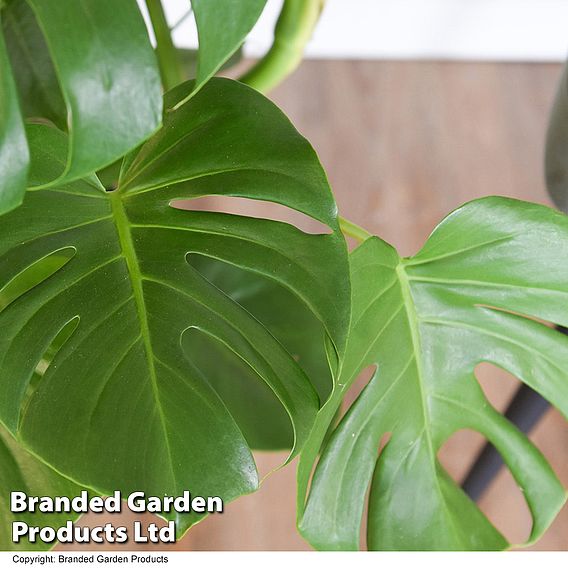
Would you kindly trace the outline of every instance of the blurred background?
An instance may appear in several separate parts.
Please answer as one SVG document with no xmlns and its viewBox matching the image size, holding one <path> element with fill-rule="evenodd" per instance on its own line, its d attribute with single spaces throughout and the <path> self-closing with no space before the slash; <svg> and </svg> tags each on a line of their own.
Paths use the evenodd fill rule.
<svg viewBox="0 0 568 568">
<path fill-rule="evenodd" d="M 543 181 L 543 154 L 547 120 L 568 46 L 568 2 L 564 0 L 329 0 L 301 68 L 269 95 L 315 147 L 327 172 L 342 215 L 391 242 L 403 255 L 415 254 L 438 221 L 462 203 L 481 196 L 496 194 L 549 204 Z M 182 550 L 301 550 L 310 549 L 295 531 L 295 463 L 267 478 L 258 492 L 228 505 L 224 514 L 206 518 L 173 547 Z M 519 489 L 508 472 L 503 469 L 479 502 L 482 509 L 510 541 L 521 542 L 530 534 L 530 514 Z M 568 426 L 557 411 L 549 409 L 530 436 L 551 463 L 564 485 L 568 487 Z M 457 482 L 462 480 L 483 444 L 482 436 L 464 431 L 451 438 L 442 450 L 440 459 Z M 282 1 L 271 0 L 244 48 L 244 61 L 228 73 L 234 76 L 267 50 Z M 490 401 L 501 411 L 506 408 L 519 382 L 504 372 L 482 365 L 476 373 Z M 191 16 L 184 19 L 188 4 L 186 0 L 167 0 L 166 6 L 178 46 L 196 47 L 197 39 Z M 568 550 L 568 511 L 566 507 L 535 549 Z M 285 453 L 256 453 L 260 472 L 269 472 L 284 461 Z M 245 213 L 270 217 L 269 205 L 249 203 Z M 100 524 L 100 516 L 81 521 Z"/>
</svg>

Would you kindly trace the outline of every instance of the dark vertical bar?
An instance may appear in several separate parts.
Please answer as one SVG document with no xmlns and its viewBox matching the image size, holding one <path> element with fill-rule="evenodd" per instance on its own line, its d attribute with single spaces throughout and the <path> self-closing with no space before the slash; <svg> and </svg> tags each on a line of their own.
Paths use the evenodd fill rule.
<svg viewBox="0 0 568 568">
<path fill-rule="evenodd" d="M 538 422 L 549 407 L 549 403 L 539 394 L 526 385 L 522 385 L 518 390 L 506 411 L 505 416 L 523 432 L 528 433 Z M 502 458 L 493 445 L 488 443 L 479 454 L 462 485 L 465 492 L 475 501 L 479 500 L 499 471 L 503 464 Z"/>
<path fill-rule="evenodd" d="M 549 403 L 540 395 L 527 386 L 522 384 L 517 391 L 505 413 L 505 417 L 515 424 L 519 430 L 528 434 L 539 421 L 549 407 Z M 473 464 L 462 485 L 465 492 L 475 501 L 479 500 L 499 471 L 503 464 L 501 456 L 491 444 L 487 443 Z M 556 330 L 568 336 L 568 328 L 557 326 Z"/>
</svg>

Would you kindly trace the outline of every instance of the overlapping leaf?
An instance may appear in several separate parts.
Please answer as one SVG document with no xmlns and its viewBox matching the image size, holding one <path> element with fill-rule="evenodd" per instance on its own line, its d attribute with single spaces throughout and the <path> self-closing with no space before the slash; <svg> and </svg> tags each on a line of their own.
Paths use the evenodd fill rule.
<svg viewBox="0 0 568 568">
<path fill-rule="evenodd" d="M 236 52 L 258 19 L 266 3 L 266 0 L 192 0 L 192 6 L 195 16 L 199 37 L 199 46 L 198 61 L 195 88 L 199 89 L 209 78 L 215 74 L 227 59 Z"/>
<path fill-rule="evenodd" d="M 53 65 L 45 39 L 31 8 L 26 0 L 9 0 L 2 12 L 2 29 L 12 64 L 12 73 L 16 83 L 24 117 L 47 119 L 64 131 L 67 127 L 67 108 L 59 84 L 56 71 Z"/>
<path fill-rule="evenodd" d="M 160 124 L 162 107 L 160 79 L 154 55 L 142 17 L 134 0 L 82 0 L 9 0 L 2 11 L 3 30 L 13 64 L 14 79 L 0 41 L 0 63 L 2 70 L 0 97 L 3 107 L 1 130 L 0 170 L 3 174 L 0 189 L 0 213 L 12 209 L 21 202 L 26 186 L 25 172 L 27 165 L 25 144 L 14 86 L 15 82 L 21 90 L 25 115 L 48 119 L 68 129 L 70 137 L 67 158 L 53 179 L 45 179 L 45 184 L 64 179 L 77 179 L 114 161 L 149 137 Z"/>
<path fill-rule="evenodd" d="M 190 261 L 203 275 L 241 305 L 262 323 L 290 353 L 304 371 L 314 386 L 322 402 L 328 399 L 332 386 L 332 381 L 324 346 L 324 330 L 321 323 L 299 298 L 273 280 L 203 257 L 195 257 Z M 236 418 L 249 446 L 254 449 L 271 450 L 291 449 L 293 442 L 293 432 L 288 418 L 281 405 L 266 386 L 254 379 L 251 369 L 233 355 L 200 334 L 187 334 L 184 339 L 183 348 L 195 364 L 209 379 L 221 396 L 231 412 Z M 230 375 L 231 381 L 225 380 Z"/>
<path fill-rule="evenodd" d="M 198 495 L 220 495 L 228 500 L 257 488 L 256 467 L 241 430 L 213 386 L 184 353 L 181 345 L 189 334 L 203 334 L 242 361 L 282 404 L 293 425 L 297 450 L 306 439 L 318 407 L 317 395 L 299 365 L 266 328 L 189 264 L 187 255 L 211 257 L 279 282 L 302 300 L 321 322 L 339 354 L 344 346 L 349 297 L 346 247 L 338 228 L 335 205 L 322 169 L 313 150 L 272 103 L 248 87 L 229 80 L 213 79 L 182 108 L 168 113 L 164 127 L 125 163 L 117 191 L 105 194 L 95 178 L 29 192 L 23 205 L 3 218 L 0 230 L 0 418 L 22 443 L 66 475 L 101 492 L 143 490 L 150 494 L 177 494 L 186 488 Z M 171 207 L 173 200 L 220 194 L 276 201 L 329 225 L 332 234 L 309 235 L 286 223 L 204 211 L 184 211 Z M 36 160 L 32 177 L 50 174 L 54 157 L 66 155 L 62 133 L 38 124 L 29 130 Z M 167 96 L 168 108 L 191 91 L 193 84 L 183 85 Z M 39 380 L 34 379 L 36 369 L 48 350 L 52 359 Z M 183 528 L 197 520 L 192 517 L 178 521 Z"/>
<path fill-rule="evenodd" d="M 31 543 L 25 539 L 18 543 L 14 543 L 12 539 L 12 522 L 19 521 L 24 522 L 31 526 L 49 526 L 55 528 L 63 525 L 66 521 L 75 519 L 78 514 L 47 514 L 36 512 L 10 513 L 10 491 L 24 491 L 27 495 L 44 496 L 67 496 L 74 497 L 80 493 L 81 488 L 57 473 L 39 460 L 21 448 L 1 424 L 0 426 L 0 489 L 0 547 L 0 551 L 19 550 L 28 550 L 37 551 L 50 548 L 50 546 L 39 542 Z"/>
<path fill-rule="evenodd" d="M 566 500 L 565 492 L 541 453 L 487 401 L 473 373 L 477 364 L 486 361 L 508 370 L 568 415 L 568 339 L 536 319 L 564 325 L 568 324 L 568 217 L 547 208 L 504 198 L 487 198 L 467 204 L 443 220 L 416 257 L 401 260 L 394 249 L 376 237 L 368 239 L 352 253 L 353 314 L 346 354 L 340 369 L 334 394 L 321 412 L 302 457 L 299 475 L 300 529 L 317 549 L 357 549 L 366 495 L 369 488 L 367 543 L 370 549 L 501 549 L 509 544 L 444 470 L 437 458 L 438 450 L 453 433 L 464 428 L 480 432 L 497 448 L 525 496 L 534 520 L 529 542 L 539 538 Z M 377 372 L 340 423 L 323 452 L 313 476 L 309 497 L 304 505 L 310 472 L 325 432 L 345 392 L 363 368 L 377 364 Z M 386 435 L 391 437 L 379 454 L 380 443 Z"/>
</svg>

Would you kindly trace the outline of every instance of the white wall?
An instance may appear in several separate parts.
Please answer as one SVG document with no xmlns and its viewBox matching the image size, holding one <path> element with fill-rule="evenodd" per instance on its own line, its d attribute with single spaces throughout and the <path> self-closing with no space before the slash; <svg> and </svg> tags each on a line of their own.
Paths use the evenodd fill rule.
<svg viewBox="0 0 568 568">
<path fill-rule="evenodd" d="M 562 61 L 568 52 L 568 0 L 328 0 L 323 16 L 307 51 L 307 56 L 314 58 L 367 58 L 412 59 L 417 58 L 522 61 Z M 265 12 L 250 36 L 245 49 L 247 55 L 256 57 L 262 54 L 270 44 L 273 26 L 283 0 L 269 0 Z M 194 48 L 197 44 L 194 21 L 190 18 L 177 28 L 174 38 L 179 45 Z M 172 24 L 187 10 L 188 0 L 165 0 L 168 16 Z"/>
</svg>

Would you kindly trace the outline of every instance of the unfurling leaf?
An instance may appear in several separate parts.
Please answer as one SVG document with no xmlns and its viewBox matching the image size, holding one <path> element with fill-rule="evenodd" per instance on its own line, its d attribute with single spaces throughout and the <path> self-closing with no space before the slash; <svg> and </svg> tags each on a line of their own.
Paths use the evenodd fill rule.
<svg viewBox="0 0 568 568">
<path fill-rule="evenodd" d="M 390 245 L 373 236 L 351 254 L 353 309 L 346 353 L 336 380 L 335 392 L 321 411 L 302 457 L 299 473 L 300 530 L 317 549 L 357 549 L 366 494 L 370 486 L 367 527 L 367 546 L 374 550 L 478 550 L 506 548 L 507 542 L 438 462 L 437 453 L 446 440 L 459 429 L 470 429 L 481 433 L 497 448 L 524 494 L 534 520 L 529 543 L 539 538 L 565 502 L 566 493 L 543 456 L 519 431 L 490 405 L 473 373 L 479 363 L 488 362 L 508 370 L 568 415 L 568 338 L 536 319 L 568 325 L 568 217 L 548 208 L 504 198 L 487 198 L 469 203 L 451 214 L 436 228 L 421 251 L 413 258 L 401 259 Z M 316 467 L 309 496 L 304 504 L 309 477 L 324 435 L 343 396 L 362 369 L 376 364 L 376 373 L 335 430 Z M 379 454 L 380 441 L 389 434 L 390 438 Z"/>
<path fill-rule="evenodd" d="M 344 349 L 349 302 L 347 251 L 336 218 L 336 208 L 325 175 L 313 150 L 275 106 L 252 89 L 231 80 L 213 79 L 188 103 L 166 115 L 164 127 L 124 163 L 117 191 L 103 193 L 95 177 L 29 192 L 22 206 L 4 217 L 0 226 L 0 292 L 9 285 L 10 297 L 0 310 L 0 418 L 24 446 L 82 485 L 102 492 L 138 490 L 154 495 L 178 494 L 186 488 L 198 495 L 219 495 L 227 501 L 257 488 L 258 480 L 254 460 L 236 418 L 232 415 L 215 387 L 184 352 L 187 336 L 199 333 L 248 368 L 285 410 L 294 430 L 294 455 L 306 440 L 318 407 L 318 396 L 299 364 L 260 322 L 190 265 L 194 256 L 208 257 L 253 272 L 278 283 L 300 299 L 320 322 L 339 354 Z M 332 233 L 312 236 L 286 223 L 206 211 L 179 210 L 171 205 L 177 200 L 222 194 L 277 202 L 326 224 Z M 54 157 L 66 156 L 66 136 L 49 126 L 32 125 L 28 136 L 34 147 L 31 177 L 41 185 L 41 175 L 49 175 Z M 166 95 L 168 107 L 193 90 L 190 82 Z M 200 519 L 193 514 L 177 519 L 180 531 Z"/>
</svg>

